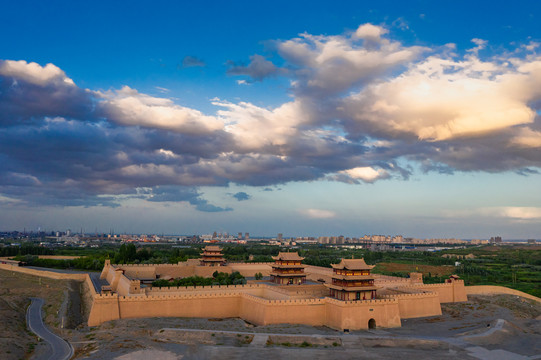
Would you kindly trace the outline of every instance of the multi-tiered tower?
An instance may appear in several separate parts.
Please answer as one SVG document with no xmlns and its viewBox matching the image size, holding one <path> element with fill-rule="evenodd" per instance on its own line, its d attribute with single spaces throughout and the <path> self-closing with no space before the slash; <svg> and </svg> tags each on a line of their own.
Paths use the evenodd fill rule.
<svg viewBox="0 0 541 360">
<path fill-rule="evenodd" d="M 205 266 L 223 266 L 227 263 L 224 257 L 223 258 L 222 249 L 218 246 L 211 246 L 209 245 L 204 248 L 201 254 L 200 265 Z"/>
<path fill-rule="evenodd" d="M 278 284 L 283 284 L 287 285 L 292 284 L 303 284 L 306 280 L 306 275 L 304 272 L 304 266 L 301 261 L 305 258 L 300 257 L 297 252 L 281 252 L 276 256 L 272 256 L 275 262 L 272 266 L 271 277 L 271 281 Z"/>
<path fill-rule="evenodd" d="M 375 299 L 377 287 L 374 284 L 374 277 L 369 273 L 374 266 L 367 265 L 363 259 L 342 259 L 339 264 L 331 264 L 333 269 L 332 284 L 325 284 L 330 290 L 330 296 L 337 299 L 346 301 Z"/>
</svg>

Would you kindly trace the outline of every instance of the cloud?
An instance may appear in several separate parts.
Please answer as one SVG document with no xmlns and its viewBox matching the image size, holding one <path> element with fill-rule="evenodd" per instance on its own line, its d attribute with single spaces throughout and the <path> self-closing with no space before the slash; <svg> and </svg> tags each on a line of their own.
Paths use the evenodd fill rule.
<svg viewBox="0 0 541 360">
<path fill-rule="evenodd" d="M 71 79 L 66 76 L 64 72 L 53 64 L 48 64 L 43 67 L 35 63 L 23 61 L 0 60 L 0 126 L 11 126 L 26 123 L 38 123 L 45 117 L 52 117 L 59 116 L 75 118 L 86 120 L 93 117 L 93 96 L 91 92 L 78 88 Z"/>
<path fill-rule="evenodd" d="M 17 79 L 36 85 L 44 86 L 50 83 L 63 83 L 70 86 L 74 86 L 75 85 L 72 79 L 68 78 L 62 70 L 53 64 L 50 63 L 43 67 L 33 61 L 29 63 L 23 60 L 18 61 L 8 60 L 0 60 L 0 75 Z"/>
<path fill-rule="evenodd" d="M 512 220 L 522 222 L 533 221 L 537 221 L 541 220 L 541 207 L 526 207 L 504 206 L 498 207 L 485 207 L 468 210 L 458 211 L 448 211 L 444 214 L 449 217 L 459 217 L 457 218 L 466 217 L 478 216 L 485 217 L 494 217 Z"/>
<path fill-rule="evenodd" d="M 266 59 L 260 55 L 256 54 L 250 57 L 250 63 L 247 65 L 245 65 L 231 61 L 227 62 L 230 67 L 226 72 L 230 75 L 245 75 L 250 77 L 252 81 L 261 81 L 265 78 L 283 73 L 285 70 L 277 67 L 271 62 Z"/>
<path fill-rule="evenodd" d="M 368 24 L 360 26 L 356 33 L 345 35 L 329 36 L 302 34 L 297 38 L 276 43 L 278 53 L 288 62 L 288 66 L 292 69 L 290 73 L 294 75 L 293 89 L 298 96 L 307 96 L 326 99 L 332 96 L 341 95 L 357 87 L 361 87 L 379 77 L 394 71 L 418 58 L 427 48 L 417 46 L 405 47 L 398 42 L 380 38 L 388 31 L 384 28 Z"/>
<path fill-rule="evenodd" d="M 299 211 L 307 217 L 315 219 L 326 219 L 333 218 L 337 215 L 332 211 L 319 209 L 304 209 Z"/>
<path fill-rule="evenodd" d="M 205 67 L 206 65 L 206 63 L 202 60 L 194 56 L 185 56 L 182 61 L 182 66 L 183 68 L 196 67 Z"/>
<path fill-rule="evenodd" d="M 368 183 L 371 183 L 379 179 L 389 178 L 389 173 L 382 169 L 375 169 L 371 167 L 358 167 L 342 171 L 339 173 L 346 175 L 352 179 L 357 180 L 361 180 Z"/>
<path fill-rule="evenodd" d="M 146 94 L 129 87 L 100 91 L 80 88 L 56 65 L 6 60 L 0 61 L 0 197 L 22 204 L 93 206 L 118 206 L 131 197 L 155 202 L 186 201 L 200 211 L 228 211 L 232 209 L 211 204 L 198 189 L 203 186 L 227 186 L 232 183 L 271 189 L 279 184 L 323 179 L 358 184 L 392 178 L 408 179 L 417 169 L 452 174 L 460 171 L 515 172 L 536 177 L 541 164 L 541 58 L 532 42 L 517 46 L 516 51 L 490 54 L 485 41 L 475 40 L 475 48 L 461 52 L 452 45 L 429 47 L 408 46 L 389 38 L 389 30 L 383 26 L 364 24 L 353 32 L 335 35 L 302 34 L 291 39 L 275 41 L 273 59 L 280 67 L 260 55 L 253 55 L 248 65 L 232 63 L 228 74 L 249 76 L 246 83 L 280 75 L 290 79 L 290 100 L 273 107 L 242 101 L 212 100 L 217 112 L 209 115 L 195 108 L 177 105 L 172 99 Z M 309 208 L 302 213 L 307 216 L 326 218 L 335 213 Z M 147 195 L 137 191 L 142 188 L 152 189 Z"/>
<path fill-rule="evenodd" d="M 172 186 L 155 186 L 147 195 L 147 200 L 153 202 L 187 202 L 195 206 L 196 210 L 204 212 L 215 212 L 232 211 L 233 209 L 228 207 L 224 208 L 211 204 L 205 199 L 201 198 L 202 194 L 193 188 L 178 187 Z"/>
<path fill-rule="evenodd" d="M 232 196 L 239 201 L 243 201 L 251 199 L 251 195 L 250 195 L 245 192 L 238 192 L 232 195 Z"/>
<path fill-rule="evenodd" d="M 380 42 L 381 38 L 384 34 L 388 33 L 388 30 L 380 26 L 378 26 L 367 23 L 359 26 L 356 31 L 354 35 L 358 38 L 367 40 L 375 42 Z"/>
<path fill-rule="evenodd" d="M 219 120 L 214 117 L 204 115 L 199 111 L 174 104 L 172 100 L 154 97 L 140 93 L 136 90 L 125 86 L 121 89 L 116 91 L 110 91 L 102 94 L 103 100 L 99 104 L 99 108 L 102 115 L 108 118 L 111 122 L 126 126 L 142 126 L 152 128 L 157 128 L 189 134 L 202 134 L 222 129 L 223 125 Z"/>
</svg>

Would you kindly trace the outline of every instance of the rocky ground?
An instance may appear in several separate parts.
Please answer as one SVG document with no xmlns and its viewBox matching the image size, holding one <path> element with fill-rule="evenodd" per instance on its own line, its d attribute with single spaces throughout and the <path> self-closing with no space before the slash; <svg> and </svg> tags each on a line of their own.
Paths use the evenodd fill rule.
<svg viewBox="0 0 541 360">
<path fill-rule="evenodd" d="M 402 359 L 456 359 L 532 359 L 541 353 L 541 304 L 510 295 L 470 296 L 468 302 L 442 305 L 443 315 L 436 317 L 403 320 L 401 328 L 351 332 L 347 334 L 324 327 L 288 325 L 255 326 L 238 319 L 155 318 L 110 321 L 97 327 L 88 327 L 84 325 L 88 299 L 80 295 L 81 286 L 78 282 L 53 280 L 4 271 L 0 271 L 0 316 L 4 324 L 0 328 L 0 353 L 3 359 L 23 359 L 40 352 L 38 341 L 25 327 L 25 310 L 31 296 L 45 298 L 46 322 L 59 334 L 69 340 L 74 347 L 76 359 L 134 360 L 141 359 L 272 359 L 286 357 L 299 359 L 386 359 L 394 357 Z"/>
</svg>

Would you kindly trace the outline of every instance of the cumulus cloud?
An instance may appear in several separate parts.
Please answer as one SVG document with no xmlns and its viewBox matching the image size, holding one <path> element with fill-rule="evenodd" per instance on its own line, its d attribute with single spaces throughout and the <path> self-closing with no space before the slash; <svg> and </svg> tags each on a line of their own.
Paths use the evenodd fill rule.
<svg viewBox="0 0 541 360">
<path fill-rule="evenodd" d="M 64 72 L 53 64 L 48 64 L 43 67 L 33 62 L 4 60 L 0 60 L 0 125 L 13 125 L 31 122 L 36 123 L 42 121 L 44 117 L 53 117 L 57 116 L 70 117 L 86 120 L 93 116 L 92 92 L 77 88 L 71 79 L 66 76 Z"/>
<path fill-rule="evenodd" d="M 34 62 L 27 62 L 23 60 L 18 61 L 8 60 L 0 60 L 0 75 L 13 78 L 22 80 L 32 84 L 43 86 L 53 82 L 66 84 L 71 86 L 75 85 L 72 79 L 68 78 L 62 70 L 53 64 L 50 63 L 43 67 Z"/>
<path fill-rule="evenodd" d="M 493 132 L 519 125 L 533 123 L 536 113 L 528 104 L 540 95 L 531 89 L 532 78 L 538 78 L 541 68 L 513 66 L 509 63 L 504 64 L 494 61 L 484 62 L 475 57 L 469 56 L 459 61 L 432 56 L 421 62 L 414 64 L 408 71 L 399 76 L 388 81 L 374 84 L 360 92 L 350 96 L 343 101 L 350 132 L 360 131 L 364 132 L 369 131 L 391 137 L 414 136 L 420 140 L 436 141 Z"/>
<path fill-rule="evenodd" d="M 450 174 L 459 171 L 517 172 L 524 175 L 535 175 L 541 166 L 541 56 L 537 55 L 538 46 L 531 42 L 511 52 L 487 54 L 490 50 L 485 41 L 474 39 L 475 47 L 460 54 L 453 44 L 431 48 L 405 45 L 388 37 L 390 31 L 384 26 L 364 24 L 354 31 L 337 35 L 302 34 L 294 38 L 274 42 L 278 66 L 260 55 L 252 56 L 248 65 L 232 63 L 228 74 L 248 76 L 247 83 L 279 75 L 289 79 L 291 100 L 272 108 L 244 101 L 211 100 L 218 109 L 214 115 L 177 104 L 170 98 L 152 96 L 129 87 L 100 91 L 80 88 L 57 65 L 5 60 L 0 62 L 0 162 L 3 167 L 0 177 L 0 196 L 16 203 L 89 206 L 118 206 L 125 198 L 134 197 L 154 202 L 187 202 L 200 211 L 228 211 L 232 208 L 211 204 L 197 188 L 201 186 L 226 186 L 232 183 L 267 188 L 293 181 L 332 180 L 355 184 L 370 183 L 389 178 L 408 179 L 416 168 Z M 330 218 L 336 215 L 328 210 L 308 209 L 300 212 L 312 218 Z M 239 201 L 250 195 L 240 192 L 233 195 Z M 532 214 L 523 209 L 522 215 Z M 514 210 L 506 214 L 519 214 Z"/>
<path fill-rule="evenodd" d="M 297 38 L 276 43 L 279 54 L 289 63 L 295 76 L 292 89 L 300 96 L 309 96 L 323 98 L 339 95 L 351 90 L 355 87 L 361 87 L 374 79 L 407 64 L 416 59 L 428 49 L 419 46 L 405 47 L 398 42 L 380 38 L 388 31 L 381 27 L 368 24 L 360 26 L 356 33 L 348 35 L 329 36 L 302 34 Z"/>
<path fill-rule="evenodd" d="M 127 86 L 117 91 L 112 91 L 102 94 L 103 100 L 99 105 L 102 114 L 112 122 L 122 125 L 129 126 L 142 126 L 152 128 L 159 128 L 189 134 L 202 134 L 222 129 L 224 124 L 214 117 L 204 115 L 199 111 L 174 104 L 172 100 L 163 98 L 159 98 L 140 93 L 138 91 Z"/>
</svg>

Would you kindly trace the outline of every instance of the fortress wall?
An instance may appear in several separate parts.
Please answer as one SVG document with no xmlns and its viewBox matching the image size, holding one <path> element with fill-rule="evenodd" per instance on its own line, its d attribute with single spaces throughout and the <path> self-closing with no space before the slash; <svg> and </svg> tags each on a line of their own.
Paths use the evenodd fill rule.
<svg viewBox="0 0 541 360">
<path fill-rule="evenodd" d="M 89 275 L 87 274 L 86 273 L 85 280 L 86 286 L 87 286 L 89 290 L 89 293 L 93 298 L 96 294 L 97 296 L 97 293 L 95 289 L 94 285 Z"/>
<path fill-rule="evenodd" d="M 269 286 L 267 287 L 272 291 L 287 295 L 287 297 L 292 298 L 322 297 L 328 296 L 329 292 L 328 288 L 321 284 L 311 285 L 290 285 L 285 287 Z"/>
<path fill-rule="evenodd" d="M 130 278 L 143 279 L 155 279 L 157 271 L 155 266 L 134 266 L 118 265 L 117 268 L 124 270 L 124 274 Z"/>
<path fill-rule="evenodd" d="M 440 303 L 460 302 L 467 301 L 467 296 L 463 280 L 456 280 L 450 283 L 432 284 L 421 284 L 409 285 L 400 287 L 400 289 L 414 288 L 419 289 L 430 292 L 436 292 L 439 296 Z"/>
<path fill-rule="evenodd" d="M 37 276 L 60 280 L 70 280 L 85 281 L 85 278 L 89 275 L 85 274 L 65 273 L 59 273 L 51 271 L 32 269 L 23 267 L 15 266 L 8 264 L 0 264 L 0 269 Z"/>
<path fill-rule="evenodd" d="M 465 290 L 468 295 L 484 295 L 503 294 L 507 294 L 514 295 L 533 300 L 541 303 L 541 298 L 525 293 L 521 291 L 501 286 L 480 285 L 476 286 L 466 286 Z"/>
<path fill-rule="evenodd" d="M 195 275 L 197 276 L 208 277 L 212 277 L 212 274 L 216 271 L 225 273 L 230 274 L 232 273 L 232 269 L 230 267 L 226 266 L 196 266 L 194 267 L 195 271 Z"/>
<path fill-rule="evenodd" d="M 226 266 L 232 270 L 230 271 L 238 271 L 242 275 L 246 277 L 253 277 L 257 273 L 262 273 L 263 276 L 269 276 L 272 269 L 271 264 L 273 263 L 230 263 Z"/>
<path fill-rule="evenodd" d="M 228 291 L 231 292 L 236 292 L 257 289 L 263 289 L 267 287 L 267 285 L 261 284 L 246 284 L 244 285 L 222 285 L 200 286 L 191 286 L 169 287 L 159 287 L 147 288 L 146 293 L 151 296 L 154 295 L 159 295 L 165 293 L 171 293 L 173 292 L 181 294 L 189 294 L 187 293 L 196 294 L 202 294 Z"/>
<path fill-rule="evenodd" d="M 182 265 L 174 264 L 168 265 L 162 264 L 157 266 L 156 271 L 156 275 L 159 275 L 161 279 L 166 276 L 169 276 L 173 278 L 181 278 L 193 276 L 195 273 L 195 267 L 191 265 Z"/>
<path fill-rule="evenodd" d="M 401 326 L 400 315 L 398 300 L 394 299 L 369 300 L 365 301 L 342 301 L 326 297 L 325 299 L 326 305 L 326 319 L 325 324 L 330 327 L 339 330 L 347 329 L 352 330 L 368 329 L 368 323 L 370 319 L 374 319 L 377 327 L 382 327 L 389 328 Z"/>
<path fill-rule="evenodd" d="M 119 272 L 119 277 L 115 290 L 120 296 L 125 296 L 130 294 L 130 280 L 124 275 L 120 273 Z"/>
<path fill-rule="evenodd" d="M 267 306 L 266 301 L 258 297 L 244 293 L 243 293 L 240 299 L 240 312 L 239 316 L 243 319 L 250 323 L 261 326 L 261 325 L 265 325 L 265 318 L 266 310 Z"/>
<path fill-rule="evenodd" d="M 119 307 L 118 294 L 99 294 L 94 296 L 94 299 L 88 320 L 88 326 L 97 326 L 104 322 L 115 320 L 120 318 Z"/>
<path fill-rule="evenodd" d="M 389 295 L 385 295 L 384 298 L 393 299 L 393 298 L 398 300 L 398 305 L 400 313 L 400 317 L 405 319 L 432 316 L 437 316 L 442 314 L 440 305 L 439 296 L 436 292 L 427 292 L 425 293 Z"/>
<path fill-rule="evenodd" d="M 323 299 L 292 299 L 290 300 L 269 300 L 266 309 L 265 320 L 265 324 L 281 324 L 285 323 L 302 324 L 314 326 L 318 326 L 325 325 L 325 303 Z"/>
<path fill-rule="evenodd" d="M 217 318 L 240 317 L 240 302 L 241 292 L 236 293 L 225 294 L 189 295 L 182 296 L 176 295 L 163 295 L 148 297 L 143 295 L 123 297 L 119 297 L 119 313 L 121 318 L 163 317 L 190 317 Z"/>
</svg>

